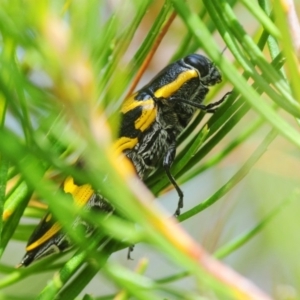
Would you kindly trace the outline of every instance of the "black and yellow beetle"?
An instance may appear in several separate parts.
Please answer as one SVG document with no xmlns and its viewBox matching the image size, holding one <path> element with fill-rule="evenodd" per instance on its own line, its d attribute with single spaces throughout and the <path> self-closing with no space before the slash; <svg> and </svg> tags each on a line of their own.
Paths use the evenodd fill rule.
<svg viewBox="0 0 300 300">
<path fill-rule="evenodd" d="M 228 93 L 220 100 L 205 107 L 202 103 L 211 86 L 221 82 L 222 78 L 220 73 L 216 67 L 209 59 L 204 56 L 196 54 L 192 54 L 167 66 L 145 86 L 126 100 L 122 107 L 122 119 L 119 138 L 116 144 L 134 164 L 137 173 L 141 179 L 145 179 L 151 172 L 162 164 L 170 181 L 177 191 L 179 198 L 178 206 L 175 213 L 176 217 L 180 214 L 180 210 L 183 206 L 183 193 L 169 170 L 175 158 L 177 137 L 189 123 L 198 108 L 207 112 L 214 112 L 216 106 L 222 103 L 225 99 Z"/>
<path fill-rule="evenodd" d="M 122 115 L 119 136 L 114 147 L 120 152 L 123 152 L 131 161 L 135 168 L 137 174 L 143 181 L 151 172 L 162 164 L 170 181 L 177 191 L 179 200 L 175 215 L 179 215 L 183 204 L 183 193 L 170 172 L 170 168 L 175 158 L 177 138 L 190 121 L 198 108 L 207 112 L 214 112 L 216 107 L 224 101 L 227 94 L 220 100 L 206 106 L 202 103 L 211 86 L 221 82 L 221 74 L 213 63 L 203 55 L 192 54 L 167 66 L 144 87 L 125 100 L 121 110 Z M 71 242 L 62 229 L 59 223 L 54 220 L 49 212 L 43 219 L 30 238 L 26 249 L 26 253 L 20 264 L 26 266 L 35 260 L 53 253 L 63 251 L 71 247 Z M 63 184 L 64 191 L 71 194 L 78 205 L 91 209 L 95 207 L 105 212 L 112 212 L 113 208 L 102 196 L 97 194 L 89 184 L 79 186 L 74 183 L 72 178 L 68 177 Z M 88 234 L 92 229 L 88 224 L 84 224 Z M 78 225 L 78 221 L 73 223 Z"/>
</svg>

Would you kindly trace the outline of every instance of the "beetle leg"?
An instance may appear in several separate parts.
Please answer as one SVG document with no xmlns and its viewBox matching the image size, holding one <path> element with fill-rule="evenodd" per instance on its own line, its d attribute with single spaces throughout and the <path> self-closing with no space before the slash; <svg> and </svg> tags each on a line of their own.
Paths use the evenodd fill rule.
<svg viewBox="0 0 300 300">
<path fill-rule="evenodd" d="M 129 260 L 133 260 L 131 256 L 131 254 L 134 250 L 134 246 L 136 245 L 132 245 L 128 247 L 127 259 Z"/>
<path fill-rule="evenodd" d="M 176 144 L 175 142 L 171 144 L 165 155 L 163 159 L 163 166 L 168 177 L 168 178 L 172 184 L 175 188 L 178 194 L 179 198 L 178 205 L 174 215 L 176 216 L 176 217 L 180 215 L 180 210 L 183 206 L 183 196 L 184 196 L 182 191 L 178 185 L 175 179 L 171 173 L 170 170 L 170 168 L 175 158 L 176 152 Z"/>
<path fill-rule="evenodd" d="M 231 93 L 232 92 L 227 92 L 220 100 L 213 103 L 207 105 L 204 110 L 207 112 L 212 113 L 214 113 L 217 109 L 219 107 L 215 108 L 213 107 L 220 105 Z"/>
</svg>

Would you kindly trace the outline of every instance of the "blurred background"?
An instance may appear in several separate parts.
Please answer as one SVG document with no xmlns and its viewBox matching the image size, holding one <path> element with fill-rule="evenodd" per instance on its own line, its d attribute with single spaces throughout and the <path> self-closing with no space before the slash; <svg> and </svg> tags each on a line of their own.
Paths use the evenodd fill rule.
<svg viewBox="0 0 300 300">
<path fill-rule="evenodd" d="M 248 232 L 263 221 L 277 208 L 276 215 L 243 246 L 221 260 L 247 278 L 276 299 L 300 299 L 300 263 L 298 257 L 300 250 L 299 222 L 300 198 L 292 199 L 294 191 L 299 190 L 300 182 L 299 172 L 300 168 L 300 150 L 279 134 L 247 175 L 221 199 L 197 215 L 181 223 L 184 229 L 198 242 L 213 254 L 222 246 Z M 236 173 L 259 146 L 272 127 L 265 122 L 248 138 L 218 163 L 187 182 L 180 184 L 185 196 L 183 213 L 209 198 Z M 144 257 L 150 262 L 144 276 L 156 279 L 167 277 L 182 271 L 153 248 L 141 243 L 136 245 L 132 254 L 133 260 L 127 260 L 127 249 L 112 254 L 110 259 L 133 270 Z M 141 88 L 145 84 L 163 67 L 168 64 L 178 48 L 178 40 L 187 33 L 186 27 L 178 16 L 172 24 L 150 63 L 137 88 Z M 36 295 L 53 275 L 52 271 L 34 275 L 3 289 L 2 292 L 11 296 L 4 299 L 31 299 L 32 295 Z M 162 6 L 161 1 L 154 1 L 143 18 L 131 42 L 120 63 L 122 65 L 128 64 L 149 31 Z M 251 122 L 261 117 L 251 109 L 239 122 L 199 164 L 204 164 L 215 156 L 234 140 L 241 135 Z M 234 7 L 234 11 L 245 30 L 255 40 L 261 31 L 259 23 L 242 4 L 237 3 Z M 97 275 L 80 295 L 90 293 L 98 296 L 117 293 L 118 287 L 103 276 Z M 24 253 L 25 243 L 20 241 L 10 241 L 1 260 L 2 265 L 17 265 Z M 158 196 L 157 203 L 172 214 L 177 204 L 177 193 L 173 190 L 163 192 Z M 190 276 L 168 283 L 178 290 L 199 290 L 197 284 Z M 29 74 L 32 81 L 43 88 L 51 83 L 42 70 L 34 69 Z M 100 24 L 118 9 L 121 1 L 106 1 L 105 11 L 99 11 Z M 220 99 L 224 93 L 234 88 L 234 82 L 227 82 L 223 89 L 213 94 L 213 101 Z M 290 124 L 299 131 L 299 125 L 292 116 L 282 110 L 277 112 Z M 216 31 L 214 37 L 221 51 L 227 46 Z M 202 5 L 202 1 L 188 1 L 188 5 L 197 12 Z M 19 130 L 12 117 L 6 119 L 6 125 L 17 131 Z M 203 290 L 203 299 L 214 299 L 210 292 Z M 224 56 L 233 61 L 233 56 L 229 50 L 225 50 Z M 300 2 L 295 0 L 298 17 L 300 13 Z M 271 103 L 267 96 L 262 96 L 262 100 Z M 203 124 L 211 117 L 207 114 L 203 120 Z M 134 6 L 134 2 L 127 1 L 129 6 Z M 197 53 L 205 54 L 200 48 Z M 126 16 L 121 22 L 131 16 Z M 1 274 L 2 280 L 6 274 Z"/>
</svg>

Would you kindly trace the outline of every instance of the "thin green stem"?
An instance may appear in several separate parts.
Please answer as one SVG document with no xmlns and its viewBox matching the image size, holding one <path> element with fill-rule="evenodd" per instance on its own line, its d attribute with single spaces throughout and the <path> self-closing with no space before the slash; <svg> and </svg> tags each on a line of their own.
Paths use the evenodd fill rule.
<svg viewBox="0 0 300 300">
<path fill-rule="evenodd" d="M 239 171 L 235 173 L 229 181 L 225 184 L 215 193 L 210 197 L 195 207 L 179 216 L 178 218 L 181 222 L 197 214 L 205 209 L 210 206 L 217 201 L 223 196 L 244 178 L 249 172 L 253 166 L 258 160 L 265 152 L 270 143 L 274 140 L 278 133 L 273 129 L 266 137 L 256 150 L 253 153 L 245 163 L 239 170 Z"/>
</svg>

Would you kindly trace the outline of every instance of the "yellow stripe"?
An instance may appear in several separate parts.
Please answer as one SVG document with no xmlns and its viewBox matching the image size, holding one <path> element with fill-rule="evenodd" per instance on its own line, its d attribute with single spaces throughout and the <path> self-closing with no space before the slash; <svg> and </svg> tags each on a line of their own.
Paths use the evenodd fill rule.
<svg viewBox="0 0 300 300">
<path fill-rule="evenodd" d="M 140 106 L 142 101 L 137 101 L 135 98 L 137 94 L 138 93 L 136 93 L 132 95 L 125 100 L 122 106 L 121 111 L 123 114 L 127 113 L 127 112 L 132 110 L 137 107 Z"/>
<path fill-rule="evenodd" d="M 74 199 L 75 203 L 79 206 L 81 207 L 85 205 L 94 193 L 94 191 L 91 186 L 92 185 L 86 184 L 79 186 L 75 184 L 73 178 L 69 176 L 70 177 L 67 177 L 64 183 L 64 192 L 66 193 L 70 193 Z"/>
<path fill-rule="evenodd" d="M 157 110 L 155 102 L 152 98 L 145 100 L 140 101 L 136 100 L 137 93 L 133 94 L 133 95 L 126 99 L 122 107 L 122 113 L 125 114 L 134 109 L 138 107 L 142 107 L 142 113 L 140 117 L 135 121 L 135 128 L 139 130 L 144 131 L 149 128 L 152 123 L 153 123 L 155 119 L 157 114 Z M 183 84 L 187 82 L 191 79 L 199 76 L 196 70 L 188 70 L 181 73 L 178 76 L 175 80 L 163 86 L 154 92 L 155 98 L 167 98 L 173 95 Z"/>
<path fill-rule="evenodd" d="M 142 106 L 143 108 L 141 116 L 135 121 L 135 128 L 143 132 L 144 131 L 149 128 L 151 124 L 155 121 L 157 113 L 157 108 L 154 101 L 151 98 L 151 101 L 149 100 L 141 102 L 143 103 Z"/>
<path fill-rule="evenodd" d="M 117 155 L 119 155 L 125 150 L 134 148 L 134 147 L 138 142 L 138 138 L 120 137 L 114 144 L 114 149 Z"/>
<path fill-rule="evenodd" d="M 163 86 L 154 93 L 155 97 L 160 98 L 167 98 L 171 96 L 173 94 L 185 83 L 191 79 L 199 76 L 196 70 L 189 70 L 179 74 L 179 75 L 175 80 L 170 83 Z"/>
<path fill-rule="evenodd" d="M 154 108 L 155 107 L 155 103 L 153 99 L 149 96 L 150 97 L 149 99 L 141 100 L 137 100 L 136 97 L 137 93 L 134 94 L 125 100 L 122 106 L 121 112 L 124 114 L 138 107 L 141 107 L 146 110 L 150 110 Z"/>
<path fill-rule="evenodd" d="M 113 159 L 113 161 L 112 161 L 115 166 L 121 173 L 126 174 L 127 177 L 130 172 L 130 175 L 136 174 L 136 170 L 131 160 L 126 157 L 123 153 L 125 150 L 134 148 L 134 147 L 138 142 L 138 138 L 120 137 L 114 144 L 113 151 L 117 158 Z"/>
<path fill-rule="evenodd" d="M 57 222 L 55 223 L 54 223 L 52 227 L 40 238 L 31 244 L 26 247 L 26 250 L 27 252 L 32 250 L 38 247 L 42 244 L 47 241 L 51 238 L 61 229 L 61 225 Z"/>
</svg>

